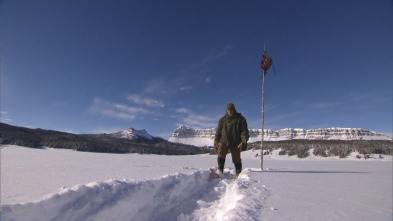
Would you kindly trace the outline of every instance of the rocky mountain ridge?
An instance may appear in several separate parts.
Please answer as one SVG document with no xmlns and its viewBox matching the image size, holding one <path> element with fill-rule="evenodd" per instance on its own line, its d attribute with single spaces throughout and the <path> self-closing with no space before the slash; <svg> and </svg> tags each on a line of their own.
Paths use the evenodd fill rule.
<svg viewBox="0 0 393 221">
<path fill-rule="evenodd" d="M 359 140 L 392 140 L 392 138 L 384 134 L 360 128 L 325 128 L 313 129 L 285 128 L 287 129 L 276 130 L 276 131 L 269 129 L 264 130 L 264 141 L 276 141 L 299 140 L 340 140 L 344 141 Z M 170 142 L 180 143 L 198 146 L 211 146 L 213 145 L 216 128 L 208 129 L 195 129 L 191 127 L 183 125 L 176 129 L 174 131 L 169 139 Z M 249 143 L 260 141 L 262 137 L 262 129 L 250 129 L 249 132 L 250 138 Z"/>
</svg>

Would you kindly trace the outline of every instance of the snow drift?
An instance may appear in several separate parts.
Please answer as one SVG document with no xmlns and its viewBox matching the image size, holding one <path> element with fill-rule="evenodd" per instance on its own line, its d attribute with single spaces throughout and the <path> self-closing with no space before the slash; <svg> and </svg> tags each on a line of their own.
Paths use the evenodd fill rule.
<svg viewBox="0 0 393 221">
<path fill-rule="evenodd" d="M 257 220 L 259 216 L 257 212 L 260 202 L 257 197 L 263 194 L 263 189 L 253 189 L 253 194 L 247 188 L 252 182 L 246 173 L 235 181 L 215 179 L 209 181 L 209 172 L 200 170 L 189 175 L 181 174 L 168 175 L 160 178 L 142 181 L 110 180 L 103 182 L 94 182 L 84 185 L 78 185 L 71 188 L 65 188 L 58 193 L 47 197 L 40 201 L 13 205 L 4 205 L 1 217 L 3 221 L 18 220 L 62 220 L 66 221 L 73 220 L 178 220 L 224 220 L 235 219 L 245 215 L 253 220 Z M 248 195 L 248 200 L 242 203 L 243 195 Z M 251 206 L 250 202 L 255 202 Z"/>
</svg>

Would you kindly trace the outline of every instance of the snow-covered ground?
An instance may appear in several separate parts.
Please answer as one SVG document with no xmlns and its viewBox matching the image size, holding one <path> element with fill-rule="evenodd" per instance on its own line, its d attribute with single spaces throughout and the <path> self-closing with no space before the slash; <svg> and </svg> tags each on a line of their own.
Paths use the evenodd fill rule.
<svg viewBox="0 0 393 221">
<path fill-rule="evenodd" d="M 392 157 L 384 155 L 382 159 L 375 155 L 373 159 L 356 159 L 354 153 L 347 159 L 311 157 L 299 160 L 295 157 L 279 156 L 276 152 L 266 157 L 264 163 L 266 171 L 259 171 L 259 158 L 254 156 L 260 151 L 242 152 L 243 166 L 244 170 L 236 181 L 230 178 L 210 180 L 208 169 L 216 166 L 216 156 L 206 154 L 193 156 L 168 156 L 156 155 L 88 153 L 54 149 L 36 149 L 14 146 L 4 146 L 1 150 L 1 201 L 2 205 L 1 220 L 162 220 L 389 220 L 393 219 L 392 204 Z M 233 165 L 228 155 L 225 171 L 233 173 Z"/>
</svg>

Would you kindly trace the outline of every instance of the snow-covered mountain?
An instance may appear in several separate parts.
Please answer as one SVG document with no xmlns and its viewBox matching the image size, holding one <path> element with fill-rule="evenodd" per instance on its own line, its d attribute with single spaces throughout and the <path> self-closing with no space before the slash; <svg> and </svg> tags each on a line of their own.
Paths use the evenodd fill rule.
<svg viewBox="0 0 393 221">
<path fill-rule="evenodd" d="M 389 136 L 380 133 L 358 128 L 331 128 L 309 129 L 309 130 L 294 128 L 288 128 L 275 131 L 270 129 L 264 130 L 264 140 L 269 141 L 298 140 L 304 139 L 313 140 L 393 140 Z M 198 146 L 212 146 L 213 144 L 216 129 L 194 129 L 188 126 L 181 126 L 174 131 L 169 139 L 170 142 L 188 144 Z M 262 136 L 261 129 L 250 129 L 249 134 L 250 136 L 249 143 L 260 141 Z"/>
<path fill-rule="evenodd" d="M 216 130 L 215 128 L 209 129 L 195 129 L 191 127 L 183 125 L 176 129 L 175 129 L 168 140 L 170 142 L 179 143 L 197 146 L 201 147 L 206 146 L 212 146 L 214 141 L 214 138 Z"/>
<path fill-rule="evenodd" d="M 389 140 L 393 139 L 384 134 L 359 128 L 330 128 L 308 129 L 308 130 L 296 128 L 285 128 L 287 129 L 276 130 L 278 131 L 270 130 L 264 130 L 264 140 L 270 141 L 293 140 L 297 139 L 318 140 Z M 250 129 L 250 142 L 261 141 L 261 129 Z"/>
<path fill-rule="evenodd" d="M 109 134 L 113 137 L 118 138 L 123 138 L 133 140 L 153 140 L 153 138 L 145 129 L 139 130 L 132 128 L 131 128 L 126 129 L 126 130 L 115 133 Z"/>
</svg>

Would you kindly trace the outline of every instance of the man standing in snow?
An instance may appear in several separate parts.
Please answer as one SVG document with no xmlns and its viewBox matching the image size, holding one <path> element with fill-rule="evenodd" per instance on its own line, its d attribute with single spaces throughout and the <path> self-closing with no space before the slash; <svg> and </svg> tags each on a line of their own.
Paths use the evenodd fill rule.
<svg viewBox="0 0 393 221">
<path fill-rule="evenodd" d="M 234 103 L 228 103 L 226 113 L 219 121 L 215 136 L 215 146 L 218 151 L 218 170 L 222 173 L 224 168 L 226 155 L 230 149 L 232 158 L 236 171 L 237 176 L 242 170 L 242 166 L 240 154 L 241 150 L 246 150 L 247 146 L 247 142 L 249 138 L 249 132 L 247 122 L 245 118 L 239 113 L 237 113 Z"/>
</svg>

